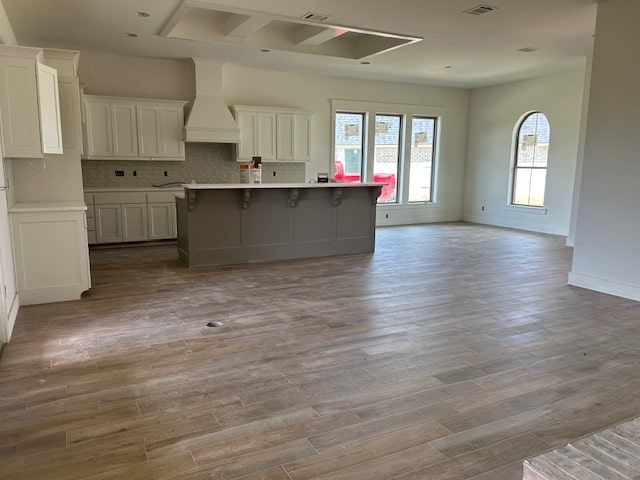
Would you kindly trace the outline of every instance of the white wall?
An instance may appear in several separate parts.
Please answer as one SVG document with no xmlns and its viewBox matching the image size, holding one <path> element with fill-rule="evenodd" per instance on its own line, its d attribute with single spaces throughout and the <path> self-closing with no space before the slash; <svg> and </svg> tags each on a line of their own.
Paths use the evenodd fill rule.
<svg viewBox="0 0 640 480">
<path fill-rule="evenodd" d="M 140 57 L 110 54 L 90 51 L 81 51 L 78 71 L 80 82 L 86 84 L 86 93 L 88 94 L 190 101 L 194 94 L 194 84 L 193 67 L 190 60 L 182 60 Z"/>
<path fill-rule="evenodd" d="M 637 89 L 640 84 L 640 65 L 637 60 L 640 41 L 640 4 L 631 0 L 609 0 L 599 4 L 596 28 L 587 129 L 573 263 L 569 279 L 571 284 L 630 298 L 640 300 L 640 115 L 640 96 Z"/>
<path fill-rule="evenodd" d="M 479 89 L 471 90 L 469 113 L 469 129 L 464 189 L 463 219 L 468 221 L 562 235 L 568 235 L 579 136 L 584 79 L 584 71 L 577 71 Z M 513 138 L 517 124 L 524 114 L 533 111 L 541 111 L 548 117 L 551 129 L 547 180 L 544 210 L 508 206 L 509 196 L 510 167 L 513 155 Z"/>
<path fill-rule="evenodd" d="M 378 225 L 460 220 L 461 216 L 464 163 L 466 152 L 466 137 L 468 98 L 468 90 L 397 83 L 282 72 L 233 66 L 224 66 L 224 97 L 228 104 L 238 104 L 300 108 L 314 111 L 312 126 L 312 161 L 306 166 L 306 178 L 315 178 L 318 172 L 329 172 L 333 163 L 331 148 L 331 98 L 374 102 L 435 106 L 444 107 L 440 165 L 439 192 L 438 205 L 416 207 L 382 206 L 378 207 Z"/>
<path fill-rule="evenodd" d="M 575 242 L 575 233 L 577 221 L 577 217 L 584 159 L 584 154 L 586 138 L 586 133 L 588 118 L 588 112 L 589 98 L 592 70 L 592 57 L 589 57 L 586 62 L 584 88 L 579 138 L 578 151 L 574 180 L 569 233 L 566 242 L 567 246 L 573 247 Z"/>
</svg>

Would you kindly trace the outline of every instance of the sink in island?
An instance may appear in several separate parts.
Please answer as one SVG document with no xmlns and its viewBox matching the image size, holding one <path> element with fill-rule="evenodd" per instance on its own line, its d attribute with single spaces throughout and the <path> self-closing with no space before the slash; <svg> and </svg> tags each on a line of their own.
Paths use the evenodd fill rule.
<svg viewBox="0 0 640 480">
<path fill-rule="evenodd" d="M 297 184 L 186 184 L 184 198 L 176 198 L 178 224 L 178 251 L 181 262 L 190 267 L 219 265 L 263 261 L 373 252 L 375 244 L 375 224 L 377 199 L 384 183 L 301 183 Z"/>
</svg>

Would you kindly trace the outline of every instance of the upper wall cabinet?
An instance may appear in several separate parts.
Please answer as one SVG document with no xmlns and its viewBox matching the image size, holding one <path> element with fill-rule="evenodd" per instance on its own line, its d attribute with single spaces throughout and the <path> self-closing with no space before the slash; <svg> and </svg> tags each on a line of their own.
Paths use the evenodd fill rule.
<svg viewBox="0 0 640 480">
<path fill-rule="evenodd" d="M 177 160 L 184 160 L 184 146 L 183 135 L 185 102 L 138 99 L 84 95 L 85 122 L 87 147 L 86 158 L 91 159 Z"/>
<path fill-rule="evenodd" d="M 238 161 L 248 161 L 254 156 L 262 156 L 262 161 L 297 162 L 305 162 L 310 160 L 311 154 L 311 112 L 303 110 L 245 106 L 233 106 L 232 109 L 240 129 L 240 143 L 236 149 Z"/>
<path fill-rule="evenodd" d="M 61 126 L 60 101 L 58 93 L 58 79 L 56 70 L 43 64 L 43 51 L 39 49 L 20 47 L 0 46 L 0 117 L 4 156 L 16 158 L 43 158 L 43 154 L 63 154 L 63 140 Z"/>
</svg>

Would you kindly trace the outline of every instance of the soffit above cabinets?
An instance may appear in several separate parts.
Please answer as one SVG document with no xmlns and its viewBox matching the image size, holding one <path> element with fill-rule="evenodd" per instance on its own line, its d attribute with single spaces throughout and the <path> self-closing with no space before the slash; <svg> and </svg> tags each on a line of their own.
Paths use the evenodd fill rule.
<svg viewBox="0 0 640 480">
<path fill-rule="evenodd" d="M 283 51 L 359 60 L 377 55 L 419 42 L 421 37 L 402 35 L 304 20 L 304 19 L 215 5 L 199 0 L 185 0 L 175 12 L 160 32 L 160 36 L 202 42 L 254 47 L 259 49 Z"/>
</svg>

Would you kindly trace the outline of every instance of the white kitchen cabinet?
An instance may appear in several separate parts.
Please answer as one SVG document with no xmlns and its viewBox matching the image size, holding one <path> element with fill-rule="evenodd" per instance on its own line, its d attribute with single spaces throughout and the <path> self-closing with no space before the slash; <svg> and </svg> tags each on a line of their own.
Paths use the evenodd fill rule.
<svg viewBox="0 0 640 480">
<path fill-rule="evenodd" d="M 122 104 L 116 103 L 116 104 L 111 103 L 111 110 L 112 135 L 113 157 L 125 157 L 127 158 L 138 157 L 138 136 L 136 122 L 136 106 L 131 104 L 124 103 Z"/>
<path fill-rule="evenodd" d="M 9 211 L 11 222 L 18 291 L 21 305 L 27 305 L 79 299 L 82 292 L 90 288 L 90 273 L 87 253 L 84 204 L 80 202 L 54 202 L 41 204 L 15 203 Z"/>
<path fill-rule="evenodd" d="M 15 158 L 43 158 L 43 154 L 62 154 L 62 140 L 60 110 L 56 70 L 40 63 L 43 58 L 42 50 L 33 48 L 4 46 L 0 45 L 0 117 L 4 156 Z"/>
<path fill-rule="evenodd" d="M 184 115 L 182 106 L 161 106 L 149 104 L 151 105 L 137 105 L 138 148 L 140 157 L 153 157 L 157 159 L 184 159 L 184 143 L 182 139 L 183 133 Z"/>
<path fill-rule="evenodd" d="M 87 208 L 86 212 L 87 232 L 88 244 L 92 245 L 97 243 L 96 227 L 95 210 L 93 194 L 89 193 L 84 193 L 84 201 Z"/>
<path fill-rule="evenodd" d="M 263 160 L 276 160 L 276 113 L 245 111 L 239 110 L 236 117 L 240 131 L 240 143 L 238 147 L 238 159 L 245 160 L 251 160 L 253 156 L 261 156 Z"/>
<path fill-rule="evenodd" d="M 111 243 L 132 242 L 177 238 L 175 199 L 174 192 L 154 189 L 147 192 L 135 189 L 131 191 L 100 191 L 93 193 L 85 193 L 85 202 L 87 206 L 87 228 L 89 243 Z M 92 241 L 92 228 L 96 239 Z"/>
<path fill-rule="evenodd" d="M 96 243 L 118 243 L 123 241 L 121 205 L 119 204 L 103 204 L 101 205 L 95 205 L 96 239 Z"/>
<path fill-rule="evenodd" d="M 63 154 L 63 144 L 61 124 L 60 103 L 59 99 L 57 71 L 53 68 L 37 62 L 36 66 L 38 78 L 38 91 L 40 111 L 39 117 L 41 130 L 42 144 L 43 153 L 54 154 Z"/>
<path fill-rule="evenodd" d="M 149 240 L 171 239 L 176 237 L 176 218 L 175 203 L 166 202 L 168 203 L 148 203 Z"/>
<path fill-rule="evenodd" d="M 184 102 L 84 95 L 84 105 L 86 121 L 86 133 L 88 148 L 86 158 L 91 159 L 177 160 L 184 160 L 184 143 L 183 139 L 184 117 Z"/>
<path fill-rule="evenodd" d="M 244 106 L 232 106 L 240 131 L 240 142 L 236 149 L 238 161 L 249 161 L 254 156 L 261 156 L 263 161 L 287 161 L 302 162 L 310 160 L 310 138 L 311 112 L 302 110 Z"/>
<path fill-rule="evenodd" d="M 81 155 L 83 149 L 82 138 L 80 98 L 78 83 L 78 78 L 69 76 L 58 76 L 58 87 L 60 102 L 60 112 L 62 127 L 62 136 L 63 150 L 65 154 L 74 154 Z"/>
<path fill-rule="evenodd" d="M 307 114 L 278 113 L 277 117 L 277 158 L 281 161 L 310 161 L 310 124 L 311 116 Z"/>
<path fill-rule="evenodd" d="M 122 242 L 143 241 L 148 240 L 147 227 L 147 207 L 146 202 L 142 204 L 121 204 L 122 226 Z"/>
<path fill-rule="evenodd" d="M 113 157 L 113 136 L 112 132 L 111 107 L 109 103 L 92 100 L 87 100 L 87 96 L 85 96 L 86 133 L 87 143 L 87 154 L 89 158 L 104 157 Z"/>
</svg>

